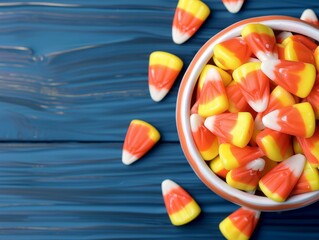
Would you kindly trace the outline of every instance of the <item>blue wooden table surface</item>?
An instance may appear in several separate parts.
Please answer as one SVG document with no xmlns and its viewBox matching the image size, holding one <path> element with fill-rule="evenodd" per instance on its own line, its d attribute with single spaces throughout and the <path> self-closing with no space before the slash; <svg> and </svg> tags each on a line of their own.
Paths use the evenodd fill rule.
<svg viewBox="0 0 319 240">
<path fill-rule="evenodd" d="M 190 167 L 180 148 L 175 123 L 175 103 L 181 77 L 197 50 L 212 36 L 222 29 L 237 21 L 250 17 L 265 15 L 286 15 L 299 18 L 304 9 L 311 8 L 319 15 L 319 0 L 286 0 L 276 1 L 247 0 L 240 12 L 236 15 L 228 13 L 219 0 L 204 0 L 211 9 L 211 14 L 200 30 L 184 45 L 175 45 L 171 38 L 171 27 L 177 0 L 90 0 L 50 0 L 44 1 L 0 1 L 0 208 L 0 240 L 38 240 L 59 239 L 63 240 L 126 239 L 223 239 L 218 229 L 219 222 L 239 207 L 219 197 L 202 184 Z M 275 213 L 269 212 L 263 213 L 252 239 L 319 239 L 319 202 L 302 209 Z M 168 51 L 182 57 L 185 67 L 168 95 L 161 103 L 154 103 L 149 96 L 147 79 L 149 54 L 156 50 Z M 192 194 L 202 208 L 202 213 L 193 223 L 180 227 L 171 226 L 162 199 L 160 184 L 166 177 L 176 181 Z M 162 135 L 160 142 L 141 160 L 130 166 L 124 166 L 121 161 L 122 144 L 129 122 L 134 118 L 146 120 L 158 128 Z"/>
</svg>

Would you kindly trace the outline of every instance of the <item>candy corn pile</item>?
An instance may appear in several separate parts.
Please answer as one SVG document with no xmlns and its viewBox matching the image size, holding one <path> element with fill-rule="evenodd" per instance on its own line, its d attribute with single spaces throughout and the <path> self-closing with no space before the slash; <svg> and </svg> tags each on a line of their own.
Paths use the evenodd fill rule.
<svg viewBox="0 0 319 240">
<path fill-rule="evenodd" d="M 319 127 L 317 123 L 319 119 L 319 47 L 317 42 L 304 36 L 289 32 L 277 32 L 265 25 L 258 23 L 251 23 L 243 27 L 240 36 L 221 42 L 214 46 L 213 55 L 200 74 L 193 96 L 194 101 L 191 107 L 190 124 L 194 142 L 200 154 L 214 173 L 224 180 L 232 187 L 253 194 L 262 195 L 278 202 L 286 201 L 290 196 L 319 190 Z M 159 102 L 166 96 L 183 67 L 183 62 L 179 57 L 167 52 L 157 51 L 150 54 L 148 79 L 150 95 L 155 102 Z M 175 13 L 172 26 L 172 39 L 177 44 L 182 44 L 195 34 L 211 12 L 209 7 L 200 0 L 179 0 Z M 173 225 L 183 225 L 195 219 L 200 213 L 201 209 L 192 196 L 179 185 L 171 180 L 167 179 L 162 182 L 162 192 L 168 215 Z M 153 125 L 141 120 L 134 120 L 130 123 L 124 142 L 121 161 L 128 166 L 145 155 L 160 140 L 160 134 Z M 260 215 L 259 211 L 241 207 L 222 221 L 219 226 L 221 233 L 228 239 L 249 239 L 258 221 Z M 244 0 L 222 0 L 229 13 L 239 12 Z M 306 9 L 301 16 L 302 20 L 319 25 L 318 19 L 312 10 Z"/>
</svg>

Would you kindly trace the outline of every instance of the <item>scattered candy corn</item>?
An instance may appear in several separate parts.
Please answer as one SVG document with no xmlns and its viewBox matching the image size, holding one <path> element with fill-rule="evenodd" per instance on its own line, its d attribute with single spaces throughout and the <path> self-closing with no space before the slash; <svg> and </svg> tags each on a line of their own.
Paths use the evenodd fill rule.
<svg viewBox="0 0 319 240">
<path fill-rule="evenodd" d="M 247 145 L 252 135 L 254 122 L 251 114 L 247 112 L 240 112 L 236 113 L 224 113 L 208 117 L 205 121 L 204 124 L 210 131 L 227 142 L 239 147 L 243 147 Z"/>
<path fill-rule="evenodd" d="M 312 137 L 307 138 L 301 137 L 297 137 L 297 139 L 303 152 L 307 159 L 310 164 L 315 167 L 319 167 L 319 126 L 317 126 L 314 133 Z"/>
<path fill-rule="evenodd" d="M 190 117 L 190 122 L 193 138 L 198 149 L 200 153 L 204 160 L 211 160 L 214 158 L 218 155 L 218 150 L 219 146 L 217 137 L 204 126 L 204 118 L 202 117 L 198 114 L 192 114 Z"/>
<path fill-rule="evenodd" d="M 214 173 L 221 177 L 225 179 L 227 174 L 230 171 L 226 169 L 225 168 L 220 157 L 221 156 L 218 156 L 216 157 L 211 161 L 210 160 L 209 166 Z"/>
<path fill-rule="evenodd" d="M 259 182 L 259 186 L 263 193 L 269 198 L 273 200 L 279 202 L 284 202 L 289 195 L 303 172 L 304 166 L 306 159 L 302 154 L 296 154 L 285 160 L 280 163 L 265 175 L 261 179 Z"/>
<path fill-rule="evenodd" d="M 246 191 L 251 191 L 255 190 L 261 177 L 265 164 L 265 162 L 261 157 L 250 162 L 244 166 L 236 168 L 231 170 L 227 173 L 226 182 L 231 186 L 238 189 Z"/>
<path fill-rule="evenodd" d="M 236 37 L 238 38 L 233 38 L 222 42 L 214 46 L 214 54 L 213 58 L 216 65 L 221 68 L 227 70 L 234 70 L 244 63 L 246 63 L 250 57 L 252 53 L 247 44 L 242 38 Z"/>
<path fill-rule="evenodd" d="M 172 31 L 172 35 L 173 41 L 177 44 L 182 44 L 195 34 L 195 33 L 200 27 L 210 14 L 210 9 L 206 4 L 199 0 L 179 0 L 175 13 L 173 21 Z"/>
<path fill-rule="evenodd" d="M 172 225 L 178 226 L 186 224 L 193 220 L 200 214 L 201 210 L 199 206 L 193 198 L 180 186 L 176 183 L 171 180 L 167 179 L 162 182 L 162 193 L 167 212 L 171 221 Z"/>
<path fill-rule="evenodd" d="M 125 165 L 129 165 L 139 159 L 145 154 L 157 143 L 160 138 L 160 134 L 155 127 L 148 123 L 144 121 L 140 120 L 132 120 L 128 128 L 124 142 L 122 153 L 122 161 Z"/>
<path fill-rule="evenodd" d="M 267 76 L 261 71 L 261 62 L 251 62 L 242 65 L 236 69 L 233 73 L 234 81 L 238 82 L 243 95 L 250 106 L 257 112 L 263 112 L 267 108 L 269 100 L 269 80 Z"/>
<path fill-rule="evenodd" d="M 284 88 L 291 93 L 297 96 L 302 98 L 307 97 L 311 90 L 314 84 L 316 75 L 316 70 L 314 65 L 302 62 L 289 61 L 285 60 L 264 60 L 261 65 L 261 70 L 273 81 Z"/>
<path fill-rule="evenodd" d="M 304 168 L 303 172 L 300 177 L 293 190 L 291 193 L 291 195 L 295 195 L 313 191 L 315 191 L 319 190 L 319 173 L 318 169 L 311 166 L 312 165 L 308 163 L 310 162 L 306 162 Z"/>
<path fill-rule="evenodd" d="M 293 151 L 291 139 L 291 136 L 283 133 L 266 128 L 266 129 L 260 132 L 256 137 L 256 141 L 257 145 L 261 148 L 265 155 L 270 159 L 274 161 L 281 161 L 293 155 Z"/>
<path fill-rule="evenodd" d="M 317 25 L 319 25 L 319 22 L 317 16 L 313 10 L 311 9 L 305 9 L 301 15 L 300 19 L 307 22 Z"/>
<path fill-rule="evenodd" d="M 222 113 L 227 110 L 229 105 L 228 100 L 223 81 L 218 71 L 214 68 L 210 68 L 207 73 L 205 82 L 199 98 L 198 112 L 201 116 L 206 117 L 217 114 Z"/>
<path fill-rule="evenodd" d="M 235 13 L 239 12 L 244 2 L 244 0 L 222 0 L 223 3 L 227 10 L 231 13 Z"/>
<path fill-rule="evenodd" d="M 226 218 L 219 224 L 219 228 L 221 232 L 226 239 L 233 240 L 248 240 L 252 234 L 258 222 L 260 215 L 260 211 L 255 210 L 246 208 L 245 207 L 241 207 Z"/>
<path fill-rule="evenodd" d="M 182 68 L 183 64 L 182 60 L 178 57 L 170 53 L 161 51 L 156 51 L 151 53 L 149 61 L 149 73 L 148 77 L 150 94 L 152 99 L 157 102 L 161 101 L 167 94 L 171 88 Z"/>
<path fill-rule="evenodd" d="M 291 106 L 281 108 L 273 111 L 264 116 L 262 119 L 263 124 L 267 127 L 276 131 L 296 136 L 304 137 L 308 138 L 312 136 L 315 130 L 315 118 L 313 110 L 311 106 L 308 102 L 301 103 L 295 104 Z"/>
<path fill-rule="evenodd" d="M 243 29 L 241 33 L 242 36 L 254 54 L 258 59 L 262 61 L 272 59 L 278 59 L 278 55 L 276 43 L 276 39 L 273 30 L 269 27 L 265 25 L 257 23 L 250 23 L 252 24 L 247 24 Z"/>
<path fill-rule="evenodd" d="M 262 150 L 257 147 L 252 147 L 248 146 L 242 147 L 237 147 L 233 145 L 226 143 L 221 143 L 219 147 L 219 155 L 223 165 L 225 169 L 231 170 L 247 164 L 247 163 L 264 155 L 262 151 Z"/>
</svg>

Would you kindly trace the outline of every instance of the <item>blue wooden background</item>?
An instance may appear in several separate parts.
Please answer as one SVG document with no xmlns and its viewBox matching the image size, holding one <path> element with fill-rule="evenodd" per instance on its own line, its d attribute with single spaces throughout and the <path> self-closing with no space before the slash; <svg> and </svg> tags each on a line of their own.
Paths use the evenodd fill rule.
<svg viewBox="0 0 319 240">
<path fill-rule="evenodd" d="M 218 229 L 219 222 L 238 207 L 224 200 L 206 188 L 193 172 L 181 151 L 175 125 L 175 105 L 178 88 L 182 74 L 167 97 L 161 103 L 154 103 L 149 96 L 147 78 L 149 53 L 156 50 L 169 51 L 181 57 L 185 63 L 184 72 L 197 50 L 213 35 L 225 27 L 243 18 L 276 14 L 299 17 L 305 8 L 313 8 L 319 15 L 319 0 L 287 0 L 275 1 L 247 0 L 241 11 L 235 15 L 228 13 L 219 0 L 205 0 L 212 11 L 206 22 L 193 38 L 183 45 L 175 45 L 171 39 L 171 26 L 177 0 L 48 0 L 44 2 L 35 0 L 31 2 L 25 1 L 0 1 L 0 240 L 38 240 L 59 239 L 63 240 L 124 239 L 223 239 Z M 302 209 L 284 212 L 263 213 L 252 239 L 319 239 L 319 202 Z M 173 227 L 169 221 L 161 194 L 160 184 L 166 177 L 176 181 L 192 194 L 202 207 L 202 214 L 193 222 L 183 227 Z M 162 140 L 143 159 L 130 166 L 124 166 L 121 162 L 122 145 L 129 122 L 135 118 L 146 120 L 156 126 L 162 134 Z"/>
</svg>

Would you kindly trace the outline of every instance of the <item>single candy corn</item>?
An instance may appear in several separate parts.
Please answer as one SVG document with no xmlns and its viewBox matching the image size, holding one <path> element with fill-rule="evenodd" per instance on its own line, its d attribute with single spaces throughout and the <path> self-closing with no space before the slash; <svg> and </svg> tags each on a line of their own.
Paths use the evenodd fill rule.
<svg viewBox="0 0 319 240">
<path fill-rule="evenodd" d="M 231 13 L 235 13 L 239 12 L 244 2 L 244 0 L 222 0 L 223 3 L 227 10 Z"/>
<path fill-rule="evenodd" d="M 300 19 L 307 22 L 317 25 L 319 25 L 319 22 L 317 16 L 313 10 L 311 9 L 305 9 L 301 15 Z"/>
<path fill-rule="evenodd" d="M 229 170 L 243 166 L 247 164 L 247 163 L 264 155 L 264 154 L 260 148 L 256 147 L 244 146 L 246 147 L 237 147 L 233 145 L 226 143 L 222 143 L 219 147 L 219 155 L 224 167 Z"/>
<path fill-rule="evenodd" d="M 276 37 L 277 43 L 281 43 L 280 44 L 286 39 L 289 37 L 293 36 L 293 35 L 292 33 L 287 31 L 284 31 L 276 35 Z"/>
<path fill-rule="evenodd" d="M 231 186 L 237 189 L 243 190 L 246 191 L 251 191 L 255 190 L 261 177 L 265 164 L 265 162 L 261 157 L 250 162 L 244 166 L 233 169 L 228 172 L 226 178 L 226 182 Z"/>
<path fill-rule="evenodd" d="M 207 73 L 205 82 L 199 98 L 198 112 L 201 116 L 206 117 L 217 114 L 221 113 L 227 110 L 229 105 L 227 96 L 223 82 L 219 73 L 215 68 L 210 68 Z"/>
<path fill-rule="evenodd" d="M 234 81 L 232 81 L 226 88 L 226 92 L 228 99 L 229 104 L 228 111 L 233 113 L 240 112 L 251 112 L 252 110 L 251 108 L 243 96 L 242 91 L 241 93 L 240 87 L 238 83 Z"/>
<path fill-rule="evenodd" d="M 202 117 L 198 114 L 192 114 L 190 117 L 190 122 L 192 133 L 193 138 L 197 148 L 199 151 L 201 155 L 204 160 L 211 160 L 217 156 L 218 154 L 218 150 L 219 146 L 217 137 L 204 126 L 204 118 Z"/>
<path fill-rule="evenodd" d="M 149 61 L 149 71 L 148 75 L 149 87 L 150 94 L 152 99 L 157 102 L 161 101 L 167 94 L 171 88 L 182 68 L 183 64 L 182 60 L 178 57 L 170 53 L 166 52 L 158 51 L 154 51 L 156 52 L 151 53 Z"/>
<path fill-rule="evenodd" d="M 273 111 L 264 116 L 262 119 L 263 124 L 267 127 L 276 131 L 288 134 L 307 138 L 311 137 L 314 133 L 316 125 L 315 120 L 314 112 L 309 102 L 303 102 L 305 103 L 300 103 L 290 106 L 281 108 Z"/>
<path fill-rule="evenodd" d="M 315 117 L 318 121 L 319 119 L 319 74 L 317 74 L 316 80 L 314 85 L 311 91 L 307 97 L 303 100 L 310 103 L 313 109 L 315 114 Z"/>
<path fill-rule="evenodd" d="M 297 139 L 300 145 L 302 150 L 308 161 L 313 167 L 319 167 L 319 127 L 317 126 L 313 135 L 312 136 L 312 137 L 307 138 L 301 137 L 297 137 Z"/>
<path fill-rule="evenodd" d="M 309 163 L 310 162 L 306 162 L 303 172 L 300 177 L 298 181 L 295 186 L 290 195 L 295 195 L 313 191 L 315 191 L 319 190 L 319 172 L 317 168 L 312 167 Z"/>
<path fill-rule="evenodd" d="M 258 222 L 260 215 L 260 211 L 255 210 L 246 208 L 245 207 L 241 207 L 226 218 L 219 224 L 219 228 L 221 232 L 226 239 L 233 240 L 248 240 L 251 236 Z"/>
<path fill-rule="evenodd" d="M 167 179 L 162 182 L 162 193 L 167 212 L 171 221 L 172 225 L 178 226 L 186 224 L 193 220 L 200 214 L 201 210 L 199 206 L 193 198 L 180 186 L 176 183 L 171 180 Z"/>
<path fill-rule="evenodd" d="M 298 41 L 292 40 L 292 38 L 288 38 L 283 42 L 284 46 L 284 59 L 287 60 L 293 61 L 302 62 L 313 64 L 315 63 L 313 52 L 313 51 L 306 46 L 302 43 Z"/>
<path fill-rule="evenodd" d="M 225 113 L 212 116 L 208 117 L 203 124 L 213 133 L 217 136 L 221 138 L 225 141 L 239 147 L 245 147 L 248 143 L 252 135 L 254 122 L 251 114 L 247 112 L 241 112 L 237 113 Z"/>
<path fill-rule="evenodd" d="M 301 43 L 313 52 L 316 49 L 317 45 L 314 41 L 314 40 L 311 39 L 303 35 L 297 34 L 295 34 L 291 36 L 284 40 L 283 43 L 284 45 L 290 41 L 290 40 L 299 42 Z"/>
<path fill-rule="evenodd" d="M 155 127 L 148 123 L 144 121 L 140 120 L 132 120 L 128 128 L 124 142 L 122 154 L 122 161 L 125 165 L 129 165 L 139 159 L 145 154 L 158 142 L 160 138 L 160 134 Z"/>
<path fill-rule="evenodd" d="M 268 158 L 274 161 L 281 161 L 293 155 L 293 151 L 291 137 L 292 136 L 267 128 L 266 129 L 260 132 L 256 137 L 256 142 L 259 147 L 264 153 Z"/>
<path fill-rule="evenodd" d="M 269 59 L 278 59 L 278 55 L 277 51 L 276 40 L 273 30 L 269 27 L 265 25 L 258 23 L 252 23 L 246 25 L 241 32 L 241 34 L 244 39 L 245 40 L 252 51 L 257 58 L 262 61 Z"/>
<path fill-rule="evenodd" d="M 228 73 L 222 69 L 216 66 L 209 64 L 207 64 L 203 69 L 201 73 L 198 81 L 196 95 L 196 99 L 198 99 L 199 98 L 203 87 L 205 82 L 208 78 L 207 79 L 207 75 L 212 68 L 218 71 L 225 87 L 232 81 L 232 76 Z"/>
<path fill-rule="evenodd" d="M 179 0 L 175 13 L 173 21 L 172 31 L 172 35 L 173 41 L 177 44 L 182 44 L 195 34 L 195 33 L 200 27 L 210 14 L 210 9 L 206 4 L 201 1 L 197 0 Z"/>
<path fill-rule="evenodd" d="M 227 174 L 230 171 L 224 168 L 226 167 L 224 167 L 221 159 L 220 156 L 218 156 L 213 159 L 213 160 L 209 162 L 209 166 L 212 171 L 217 175 L 225 179 Z"/>
<path fill-rule="evenodd" d="M 302 98 L 307 97 L 311 90 L 314 84 L 316 75 L 316 71 L 315 67 L 311 64 L 306 63 L 302 62 L 289 61 L 285 60 L 268 60 L 262 62 L 261 66 L 261 70 L 273 81 L 277 84 L 281 86 L 291 93 L 297 96 Z"/>
<path fill-rule="evenodd" d="M 257 112 L 263 112 L 267 108 L 269 100 L 270 93 L 269 86 L 269 79 L 261 70 L 261 62 L 251 62 L 242 65 L 236 69 L 233 73 L 233 77 L 236 82 L 239 83 L 242 93 L 249 105 Z"/>
<path fill-rule="evenodd" d="M 265 175 L 263 176 L 259 182 L 259 186 L 263 193 L 269 198 L 273 200 L 278 202 L 282 202 L 286 200 L 289 195 L 303 172 L 304 166 L 306 160 L 303 154 L 296 154 L 285 160 L 281 162 L 275 167 Z"/>
<path fill-rule="evenodd" d="M 244 63 L 246 63 L 250 57 L 252 53 L 247 44 L 242 38 L 236 37 L 238 38 L 233 38 L 222 42 L 217 44 L 214 48 L 214 54 L 213 59 L 216 65 L 221 68 L 227 70 L 234 70 L 238 67 Z"/>
</svg>

